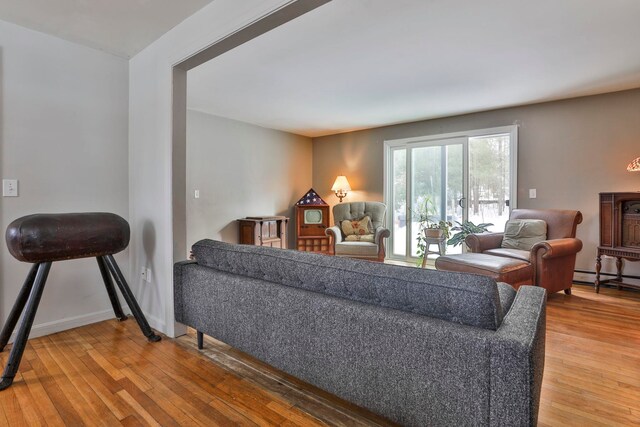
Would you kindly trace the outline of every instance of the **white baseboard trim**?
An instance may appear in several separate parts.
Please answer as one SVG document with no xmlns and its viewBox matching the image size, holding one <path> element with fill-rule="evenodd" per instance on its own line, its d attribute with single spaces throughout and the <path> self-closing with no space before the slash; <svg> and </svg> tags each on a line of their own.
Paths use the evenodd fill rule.
<svg viewBox="0 0 640 427">
<path fill-rule="evenodd" d="M 39 324 L 33 326 L 29 335 L 29 338 L 35 338 L 47 335 L 102 321 L 110 319 L 115 317 L 112 309 L 76 316 Z M 20 319 L 11 337 L 9 343 L 13 342 L 21 323 L 22 319 Z M 127 312 L 126 306 L 122 308 Z"/>
<path fill-rule="evenodd" d="M 29 339 L 40 337 L 87 325 L 115 318 L 114 311 L 111 309 L 101 311 L 62 319 L 35 325 L 34 324 L 29 335 Z M 158 318 L 145 313 L 145 316 L 150 326 L 157 331 L 164 332 L 164 322 Z M 10 338 L 9 343 L 14 341 L 22 319 L 22 317 L 18 322 L 15 329 Z M 136 322 L 135 318 L 132 317 L 131 312 L 125 304 L 122 304 L 123 310 L 130 318 L 131 321 Z"/>
</svg>

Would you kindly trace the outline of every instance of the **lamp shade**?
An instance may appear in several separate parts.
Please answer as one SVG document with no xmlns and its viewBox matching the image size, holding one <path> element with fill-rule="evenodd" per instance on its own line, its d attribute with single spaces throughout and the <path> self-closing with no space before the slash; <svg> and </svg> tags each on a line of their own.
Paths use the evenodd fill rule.
<svg viewBox="0 0 640 427">
<path fill-rule="evenodd" d="M 341 191 L 339 190 L 347 191 L 351 191 L 351 188 L 346 176 L 338 176 L 337 177 L 331 189 L 333 191 Z"/>
<path fill-rule="evenodd" d="M 640 157 L 639 157 L 634 160 L 628 165 L 627 170 L 630 172 L 640 172 Z"/>
</svg>

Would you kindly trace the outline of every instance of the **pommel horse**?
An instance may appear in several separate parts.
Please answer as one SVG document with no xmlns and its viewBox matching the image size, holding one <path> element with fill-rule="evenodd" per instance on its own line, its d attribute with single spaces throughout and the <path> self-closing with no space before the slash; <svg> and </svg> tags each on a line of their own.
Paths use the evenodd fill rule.
<svg viewBox="0 0 640 427">
<path fill-rule="evenodd" d="M 115 281 L 144 335 L 151 342 L 157 342 L 162 338 L 153 332 L 112 255 L 127 248 L 130 237 L 129 223 L 120 216 L 110 213 L 68 213 L 66 214 L 38 214 L 26 216 L 13 221 L 8 227 L 6 233 L 6 240 L 9 251 L 17 260 L 33 264 L 3 328 L 0 334 L 0 353 L 5 348 L 23 311 L 24 315 L 10 352 L 8 361 L 0 381 L 0 391 L 11 386 L 20 364 L 42 295 L 49 271 L 53 262 L 90 257 L 95 257 L 116 317 L 120 321 L 127 320 L 120 303 L 111 276 Z"/>
</svg>

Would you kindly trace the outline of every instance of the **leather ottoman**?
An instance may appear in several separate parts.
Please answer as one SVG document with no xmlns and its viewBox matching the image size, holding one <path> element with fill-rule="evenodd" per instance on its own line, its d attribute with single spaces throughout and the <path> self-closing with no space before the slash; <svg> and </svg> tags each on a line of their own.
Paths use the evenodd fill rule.
<svg viewBox="0 0 640 427">
<path fill-rule="evenodd" d="M 495 256 L 479 253 L 467 253 L 463 254 L 447 255 L 438 257 L 435 262 L 435 266 L 437 270 L 441 270 L 477 274 L 491 277 L 497 281 L 507 283 L 517 289 L 520 285 L 531 285 L 533 282 L 533 266 L 528 262 L 513 258 Z"/>
</svg>

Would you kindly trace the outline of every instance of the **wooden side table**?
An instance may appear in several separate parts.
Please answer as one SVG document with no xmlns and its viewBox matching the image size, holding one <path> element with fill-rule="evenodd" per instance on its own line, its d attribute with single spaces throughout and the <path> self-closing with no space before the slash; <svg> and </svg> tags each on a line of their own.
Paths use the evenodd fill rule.
<svg viewBox="0 0 640 427">
<path fill-rule="evenodd" d="M 622 286 L 640 289 L 640 285 L 623 282 L 622 278 L 623 260 L 634 261 L 640 261 L 640 192 L 617 192 L 613 193 L 600 193 L 600 244 L 597 249 L 595 289 L 597 293 L 601 284 L 610 283 L 617 284 L 619 290 Z M 614 279 L 600 281 L 601 260 L 602 256 L 611 256 L 616 258 L 616 267 L 617 273 Z"/>
<path fill-rule="evenodd" d="M 595 287 L 596 293 L 599 293 L 600 284 L 612 283 L 617 285 L 619 290 L 622 286 L 626 287 L 640 289 L 640 284 L 625 283 L 622 279 L 623 261 L 621 260 L 636 261 L 640 261 L 640 250 L 636 250 L 631 248 L 618 248 L 598 247 L 596 261 L 596 272 Z M 616 258 L 616 266 L 617 274 L 614 279 L 600 280 L 601 258 L 604 255 L 611 256 Z"/>
</svg>

